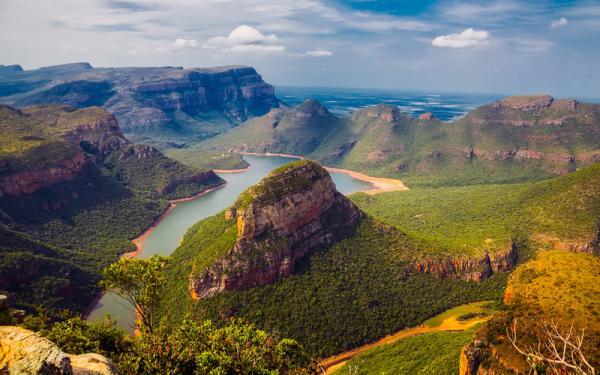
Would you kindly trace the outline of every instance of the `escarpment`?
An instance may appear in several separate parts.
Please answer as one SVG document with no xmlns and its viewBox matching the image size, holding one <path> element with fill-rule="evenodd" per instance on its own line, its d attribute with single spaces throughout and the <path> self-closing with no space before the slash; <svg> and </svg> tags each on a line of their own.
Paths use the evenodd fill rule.
<svg viewBox="0 0 600 375">
<path fill-rule="evenodd" d="M 172 141 L 178 144 L 196 141 L 212 136 L 252 117 L 262 115 L 279 106 L 281 102 L 274 96 L 274 87 L 265 82 L 255 69 L 245 66 L 228 66 L 208 68 L 157 67 L 137 68 L 95 68 L 87 63 L 54 66 L 32 70 L 23 70 L 14 66 L 0 67 L 0 102 L 21 108 L 26 106 L 42 104 L 62 104 L 77 108 L 101 106 L 115 114 L 124 132 L 148 143 L 170 145 Z M 203 127 L 207 124 L 212 124 L 213 119 L 230 124 L 220 129 L 214 126 Z"/>
<path fill-rule="evenodd" d="M 507 271 L 515 267 L 518 259 L 517 245 L 512 241 L 508 246 L 506 250 L 497 251 L 492 253 L 487 252 L 480 257 L 475 257 L 436 259 L 435 258 L 418 261 L 414 266 L 415 271 L 422 273 L 433 274 L 443 278 L 448 278 L 465 280 L 470 281 L 481 281 L 486 279 L 495 273 L 501 271 Z"/>
<path fill-rule="evenodd" d="M 225 212 L 225 219 L 235 225 L 236 235 L 235 244 L 225 255 L 219 258 L 210 266 L 203 269 L 194 269 L 189 278 L 189 290 L 194 299 L 209 297 L 223 291 L 240 290 L 264 285 L 280 280 L 293 274 L 296 265 L 304 256 L 316 250 L 325 248 L 353 234 L 363 215 L 357 207 L 336 190 L 329 174 L 316 163 L 308 161 L 299 161 L 283 167 L 277 170 L 241 195 L 236 203 Z"/>
</svg>

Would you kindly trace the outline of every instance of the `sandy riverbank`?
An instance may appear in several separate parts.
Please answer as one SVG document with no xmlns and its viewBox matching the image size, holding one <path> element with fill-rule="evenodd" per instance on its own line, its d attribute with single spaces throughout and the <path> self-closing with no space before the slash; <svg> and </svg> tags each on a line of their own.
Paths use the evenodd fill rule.
<svg viewBox="0 0 600 375">
<path fill-rule="evenodd" d="M 213 169 L 214 172 L 218 174 L 221 173 L 221 174 L 236 173 L 241 173 L 246 172 L 251 168 L 249 167 L 245 167 L 247 168 L 237 169 Z"/>
<path fill-rule="evenodd" d="M 410 189 L 399 179 L 374 177 L 358 172 L 339 168 L 324 166 L 324 168 L 330 172 L 333 172 L 346 174 L 358 180 L 366 182 L 372 185 L 371 189 L 364 190 L 363 192 L 370 195 L 383 192 L 398 191 L 405 191 Z M 239 154 L 245 155 L 264 156 L 274 156 L 304 159 L 303 156 L 287 154 L 269 153 L 262 153 L 240 152 Z M 234 172 L 238 170 L 230 170 Z"/>
<path fill-rule="evenodd" d="M 179 203 L 192 200 L 209 193 L 215 190 L 226 186 L 227 182 L 226 182 L 216 187 L 204 190 L 194 195 L 189 197 L 172 200 L 169 201 L 169 205 L 153 223 L 148 227 L 137 237 L 130 241 L 135 245 L 136 249 L 135 251 L 129 252 L 122 254 L 121 258 L 131 258 L 138 257 L 143 251 L 143 244 L 145 240 L 165 217 L 167 217 L 176 206 Z M 88 318 L 96 307 L 103 296 L 105 292 L 100 292 L 93 300 L 83 314 L 84 319 Z"/>
<path fill-rule="evenodd" d="M 189 201 L 196 199 L 201 196 L 205 195 L 215 190 L 226 186 L 227 181 L 219 186 L 205 190 L 192 196 L 169 201 L 169 205 L 163 212 L 142 234 L 135 238 L 131 240 L 136 247 L 136 251 L 125 253 L 121 256 L 130 258 L 139 256 L 143 250 L 143 243 L 146 239 L 160 223 L 164 218 L 170 214 L 172 210 L 176 207 L 178 203 Z"/>
</svg>

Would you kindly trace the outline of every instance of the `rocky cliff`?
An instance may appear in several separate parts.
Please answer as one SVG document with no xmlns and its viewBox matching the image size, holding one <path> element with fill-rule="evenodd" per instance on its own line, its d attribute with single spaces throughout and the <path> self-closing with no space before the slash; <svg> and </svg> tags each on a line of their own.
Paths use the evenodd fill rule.
<svg viewBox="0 0 600 375">
<path fill-rule="evenodd" d="M 515 267 L 518 259 L 517 247 L 514 243 L 510 243 L 505 250 L 492 253 L 486 252 L 483 256 L 476 258 L 458 258 L 436 259 L 428 259 L 417 262 L 414 267 L 417 272 L 424 273 L 433 274 L 443 278 L 449 278 L 466 280 L 471 281 L 481 281 L 487 279 L 493 274 L 500 271 L 507 271 Z"/>
<path fill-rule="evenodd" d="M 63 352 L 52 342 L 31 331 L 19 327 L 9 326 L 2 326 L 0 330 L 0 373 L 4 374 L 53 375 L 114 375 L 118 373 L 111 361 L 102 355 L 91 353 L 80 355 L 70 355 Z"/>
<path fill-rule="evenodd" d="M 19 107 L 38 104 L 59 103 L 78 108 L 93 106 L 102 106 L 115 114 L 125 133 L 143 140 L 159 144 L 164 141 L 161 137 L 176 140 L 179 144 L 212 136 L 251 117 L 266 114 L 272 107 L 278 107 L 280 102 L 274 95 L 274 88 L 265 82 L 253 68 L 245 66 L 231 66 L 184 69 L 180 67 L 136 68 L 94 68 L 85 62 L 23 71 L 12 67 L 0 67 L 0 102 Z M 216 126 L 226 121 L 231 125 Z"/>
<path fill-rule="evenodd" d="M 326 248 L 335 242 L 353 234 L 363 215 L 357 207 L 336 190 L 329 174 L 316 163 L 308 161 L 300 161 L 288 165 L 276 171 L 241 195 L 237 202 L 225 212 L 225 220 L 234 222 L 237 233 L 234 246 L 207 268 L 194 270 L 189 278 L 189 290 L 194 299 L 208 297 L 224 291 L 239 290 L 268 284 L 282 279 L 293 274 L 296 265 L 305 255 L 318 249 Z"/>
<path fill-rule="evenodd" d="M 106 166 L 112 169 L 125 165 L 129 159 L 137 159 L 136 163 L 156 169 L 148 177 L 179 163 L 164 158 L 161 152 L 152 146 L 131 144 L 124 136 L 115 117 L 101 108 L 93 107 L 76 111 L 69 107 L 53 105 L 31 106 L 18 111 L 5 105 L 0 110 L 1 127 L 16 138 L 13 142 L 7 141 L 6 149 L 17 148 L 20 149 L 0 155 L 0 197 L 30 194 L 57 184 L 74 180 L 93 170 Z M 178 184 L 209 184 L 220 179 L 211 171 L 203 172 L 188 170 L 181 166 L 182 173 L 178 173 L 156 184 L 158 178 L 146 185 L 155 186 L 153 193 L 164 195 L 173 192 Z"/>
</svg>

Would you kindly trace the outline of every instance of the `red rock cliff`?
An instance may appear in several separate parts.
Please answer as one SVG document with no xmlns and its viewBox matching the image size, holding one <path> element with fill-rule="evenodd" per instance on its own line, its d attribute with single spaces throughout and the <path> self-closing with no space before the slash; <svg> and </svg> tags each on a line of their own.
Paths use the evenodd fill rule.
<svg viewBox="0 0 600 375">
<path fill-rule="evenodd" d="M 242 195 L 234 206 L 226 211 L 226 220 L 236 220 L 237 238 L 235 245 L 226 255 L 204 270 L 194 270 L 189 279 L 189 289 L 193 299 L 208 297 L 223 291 L 244 289 L 268 284 L 291 275 L 297 262 L 309 252 L 332 245 L 333 243 L 353 234 L 363 215 L 357 207 L 336 190 L 329 174 L 317 164 L 309 161 L 299 161 L 281 171 L 277 171 Z"/>
</svg>

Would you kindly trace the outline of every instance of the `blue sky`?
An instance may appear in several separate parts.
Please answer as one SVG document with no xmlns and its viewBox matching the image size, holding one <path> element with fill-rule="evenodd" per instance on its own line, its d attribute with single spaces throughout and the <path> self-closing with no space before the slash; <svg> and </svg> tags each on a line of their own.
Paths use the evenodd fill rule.
<svg viewBox="0 0 600 375">
<path fill-rule="evenodd" d="M 600 98 L 600 1 L 527 1 L 513 0 L 471 1 L 299 0 L 173 0 L 164 2 L 153 0 L 56 0 L 50 1 L 0 0 L 0 64 L 18 63 L 28 68 L 78 61 L 88 61 L 95 66 L 158 66 L 167 65 L 197 67 L 231 64 L 253 65 L 272 84 L 283 85 L 382 88 L 393 89 L 503 93 L 508 94 L 545 92 L 561 97 L 570 96 Z"/>
</svg>

